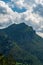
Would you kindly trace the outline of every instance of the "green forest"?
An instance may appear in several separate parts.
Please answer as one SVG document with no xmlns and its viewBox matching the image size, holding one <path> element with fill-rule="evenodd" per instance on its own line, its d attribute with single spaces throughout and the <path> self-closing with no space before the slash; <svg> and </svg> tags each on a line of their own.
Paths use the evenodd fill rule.
<svg viewBox="0 0 43 65">
<path fill-rule="evenodd" d="M 37 65 L 41 65 L 41 63 L 36 61 L 31 60 L 29 58 L 29 62 L 28 63 L 24 61 L 25 62 L 19 62 L 14 59 L 12 55 L 5 57 L 4 55 L 0 54 L 0 65 Z M 34 63 L 36 62 L 36 64 Z"/>
<path fill-rule="evenodd" d="M 21 24 L 15 25 L 16 24 L 9 26 L 11 27 L 5 28 L 7 29 L 0 30 L 0 65 L 43 65 L 43 38 L 42 38 L 36 34 L 36 33 L 31 26 L 27 26 L 26 24 L 22 23 Z"/>
</svg>

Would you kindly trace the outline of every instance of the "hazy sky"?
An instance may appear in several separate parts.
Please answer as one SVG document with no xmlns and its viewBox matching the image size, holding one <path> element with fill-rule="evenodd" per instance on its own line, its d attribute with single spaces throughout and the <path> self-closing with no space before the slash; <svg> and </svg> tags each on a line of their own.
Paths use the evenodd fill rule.
<svg viewBox="0 0 43 65">
<path fill-rule="evenodd" d="M 12 24 L 17 23 L 25 22 L 27 24 L 32 26 L 34 30 L 35 29 L 37 31 L 39 31 L 43 29 L 43 0 L 0 0 L 0 29 L 4 28 Z"/>
</svg>

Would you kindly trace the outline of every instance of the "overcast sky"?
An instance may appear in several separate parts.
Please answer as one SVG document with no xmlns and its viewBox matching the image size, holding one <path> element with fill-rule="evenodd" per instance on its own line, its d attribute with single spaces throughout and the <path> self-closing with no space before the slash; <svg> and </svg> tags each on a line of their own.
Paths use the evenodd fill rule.
<svg viewBox="0 0 43 65">
<path fill-rule="evenodd" d="M 12 24 L 17 23 L 17 24 L 23 22 L 24 22 L 28 25 L 33 27 L 33 29 L 35 29 L 37 31 L 43 30 L 43 0 L 0 0 L 0 29 L 6 28 L 7 27 Z"/>
</svg>

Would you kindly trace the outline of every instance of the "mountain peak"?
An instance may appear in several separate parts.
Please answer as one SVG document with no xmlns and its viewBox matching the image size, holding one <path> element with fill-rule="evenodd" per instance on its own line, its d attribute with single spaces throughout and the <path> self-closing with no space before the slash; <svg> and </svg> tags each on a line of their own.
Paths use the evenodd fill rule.
<svg viewBox="0 0 43 65">
<path fill-rule="evenodd" d="M 42 58 L 43 57 L 43 51 L 41 49 L 43 49 L 43 39 L 39 37 L 35 32 L 32 27 L 25 24 L 25 23 L 20 23 L 20 24 L 13 24 L 10 26 L 8 28 L 0 30 L 0 53 L 3 53 L 4 55 L 8 55 L 10 53 L 15 56 L 14 57 L 15 59 L 21 59 L 22 58 L 22 59 L 24 61 L 24 60 L 30 60 L 31 58 L 32 57 L 32 61 L 35 56 L 36 58 L 40 58 L 41 60 L 43 60 Z M 38 54 L 41 56 L 39 57 Z M 40 53 L 40 52 L 42 52 Z M 37 53 L 39 53 L 37 54 Z M 40 65 L 38 64 L 38 65 Z M 40 49 L 40 50 L 39 50 Z M 42 53 L 42 54 L 41 53 Z M 28 55 L 27 55 L 28 54 Z M 29 56 L 29 57 L 28 56 Z M 33 57 L 32 57 L 33 56 Z M 38 56 L 38 57 L 37 56 Z M 42 57 L 41 57 L 42 56 Z M 26 59 L 25 58 L 26 58 Z M 30 58 L 30 59 L 29 59 Z M 35 65 L 35 64 L 34 64 Z"/>
</svg>

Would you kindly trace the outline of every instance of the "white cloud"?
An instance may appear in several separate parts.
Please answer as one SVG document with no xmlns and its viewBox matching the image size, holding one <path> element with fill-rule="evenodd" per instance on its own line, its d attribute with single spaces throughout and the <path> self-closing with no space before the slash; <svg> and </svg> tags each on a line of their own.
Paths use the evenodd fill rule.
<svg viewBox="0 0 43 65">
<path fill-rule="evenodd" d="M 43 21 L 43 18 L 38 15 L 39 14 L 32 13 L 32 10 L 30 11 L 27 10 L 27 11 L 21 14 L 22 18 L 24 17 L 25 18 L 21 20 L 24 20 L 25 23 L 32 26 L 36 31 L 42 24 L 39 23 L 42 21 Z"/>
<path fill-rule="evenodd" d="M 43 38 L 43 33 L 39 32 L 36 32 L 36 34 Z"/>
<path fill-rule="evenodd" d="M 42 22 L 43 23 L 43 18 L 40 16 L 38 16 L 40 15 L 33 12 L 33 8 L 37 6 L 37 4 L 40 4 L 41 2 L 41 6 L 43 2 L 41 1 L 43 0 L 28 0 L 30 1 L 26 0 L 11 0 L 11 2 L 9 2 L 6 4 L 5 2 L 1 1 L 0 2 L 0 7 L 1 7 L 5 8 L 6 14 L 3 14 L 3 12 L 0 16 L 0 23 L 4 22 L 4 23 L 8 22 L 7 23 L 7 26 L 9 21 L 9 24 L 15 23 L 19 23 L 24 22 L 29 25 L 31 25 L 37 32 L 38 28 L 41 28 L 39 27 L 43 26 L 43 24 L 40 24 Z M 26 11 L 21 13 L 15 12 L 10 8 L 15 7 L 16 6 L 20 8 L 24 7 L 24 8 L 28 9 Z M 3 4 L 3 5 L 2 6 L 2 4 Z M 6 25 L 6 24 L 5 24 L 5 25 Z"/>
<path fill-rule="evenodd" d="M 36 3 L 39 4 L 43 5 L 43 0 L 35 0 Z"/>
<path fill-rule="evenodd" d="M 10 0 L 12 1 L 7 3 L 11 8 L 12 6 L 12 8 L 16 6 L 20 8 L 22 8 L 24 4 L 23 5 L 24 0 Z"/>
<path fill-rule="evenodd" d="M 24 0 L 18 0 L 16 3 L 17 6 L 21 8 L 24 7 L 24 3 L 23 5 Z"/>
<path fill-rule="evenodd" d="M 13 12 L 11 9 L 5 2 L 1 1 L 0 2 L 0 6 L 1 10 L 0 10 L 1 12 L 2 10 L 2 14 L 0 11 L 0 28 L 2 27 L 3 28 L 8 26 L 14 23 L 16 23 L 17 16 L 19 20 L 20 14 L 19 16 L 17 12 Z M 3 13 L 4 13 L 4 14 L 3 15 Z"/>
</svg>

